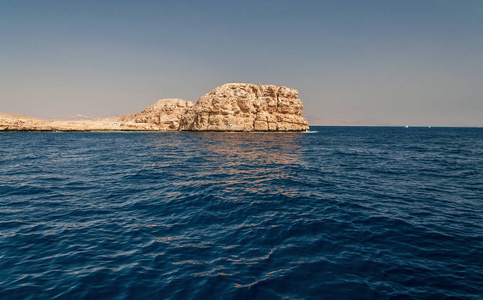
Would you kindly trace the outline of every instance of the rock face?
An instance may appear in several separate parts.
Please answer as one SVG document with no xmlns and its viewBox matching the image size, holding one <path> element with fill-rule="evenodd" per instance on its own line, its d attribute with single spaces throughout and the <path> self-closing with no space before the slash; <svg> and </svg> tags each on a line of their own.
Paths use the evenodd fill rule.
<svg viewBox="0 0 483 300">
<path fill-rule="evenodd" d="M 186 101 L 179 99 L 162 99 L 151 105 L 145 109 L 140 113 L 126 115 L 120 118 L 120 122 L 148 123 L 157 125 L 158 130 L 178 130 L 181 117 L 185 114 L 188 109 L 194 105 L 192 101 Z"/>
<path fill-rule="evenodd" d="M 120 118 L 106 118 L 94 120 L 60 121 L 52 121 L 42 120 L 20 115 L 0 113 L 0 131 L 158 131 L 301 131 L 309 129 L 307 120 L 302 117 L 303 102 L 298 98 L 298 90 L 280 86 L 237 83 L 228 83 L 213 90 L 200 98 L 196 104 L 179 99 L 162 99 L 138 113 L 126 115 Z"/>
<path fill-rule="evenodd" d="M 309 129 L 307 120 L 302 117 L 303 102 L 298 98 L 298 90 L 280 86 L 237 83 L 229 83 L 213 90 L 200 98 L 196 104 L 181 117 L 179 130 L 202 131 L 303 131 Z"/>
</svg>

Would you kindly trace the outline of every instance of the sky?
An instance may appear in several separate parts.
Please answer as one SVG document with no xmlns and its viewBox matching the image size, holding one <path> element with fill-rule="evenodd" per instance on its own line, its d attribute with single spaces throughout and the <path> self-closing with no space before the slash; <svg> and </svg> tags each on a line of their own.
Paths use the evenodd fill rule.
<svg viewBox="0 0 483 300">
<path fill-rule="evenodd" d="M 227 82 L 240 82 L 281 85 L 297 89 L 304 104 L 304 115 L 312 123 L 316 120 L 341 120 L 356 124 L 429 126 L 483 126 L 483 1 L 479 0 L 372 0 L 228 1 L 147 1 L 104 1 L 0 0 L 0 112 L 23 114 L 46 119 L 67 117 L 78 113 L 93 116 L 110 116 L 138 112 L 161 98 L 179 98 L 196 102 L 202 95 Z"/>
</svg>

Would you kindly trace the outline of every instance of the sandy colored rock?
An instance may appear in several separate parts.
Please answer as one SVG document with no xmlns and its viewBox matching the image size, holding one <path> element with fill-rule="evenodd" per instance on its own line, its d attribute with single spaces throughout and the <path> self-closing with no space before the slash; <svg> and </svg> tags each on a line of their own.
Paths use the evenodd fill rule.
<svg viewBox="0 0 483 300">
<path fill-rule="evenodd" d="M 21 115 L 14 114 L 0 113 L 0 131 L 129 131 L 158 130 L 158 128 L 150 124 L 123 124 L 118 122 L 118 118 L 103 118 L 94 120 L 76 121 L 61 121 L 43 120 Z"/>
<path fill-rule="evenodd" d="M 59 121 L 43 120 L 21 115 L 0 113 L 0 130 L 7 131 L 179 131 L 304 131 L 308 129 L 308 122 L 302 115 L 303 106 L 297 90 L 281 86 L 238 83 L 229 83 L 215 89 L 200 98 L 196 104 L 179 99 L 162 99 L 151 105 L 139 113 L 130 114 L 117 118 L 105 118 L 93 120 L 89 120 L 83 115 L 81 120 L 70 120 Z"/>
<path fill-rule="evenodd" d="M 157 126 L 158 130 L 178 130 L 181 117 L 185 114 L 188 109 L 194 105 L 193 102 L 179 99 L 162 99 L 148 107 L 139 113 L 131 114 L 123 116 L 119 119 L 120 122 L 131 123 L 136 123 L 153 124 Z"/>
<path fill-rule="evenodd" d="M 204 131 L 303 131 L 309 129 L 307 120 L 302 117 L 303 102 L 298 98 L 298 91 L 287 87 L 271 85 L 262 85 L 239 83 L 229 83 L 213 90 L 200 98 L 196 104 L 181 118 L 179 130 Z"/>
</svg>

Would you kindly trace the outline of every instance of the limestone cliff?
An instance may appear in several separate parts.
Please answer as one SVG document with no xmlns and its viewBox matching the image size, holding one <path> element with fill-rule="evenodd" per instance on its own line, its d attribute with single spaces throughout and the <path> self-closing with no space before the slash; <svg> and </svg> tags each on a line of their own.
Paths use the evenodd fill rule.
<svg viewBox="0 0 483 300">
<path fill-rule="evenodd" d="M 281 86 L 238 83 L 228 83 L 213 90 L 200 98 L 196 104 L 188 110 L 185 115 L 181 117 L 179 130 L 206 131 L 302 131 L 309 129 L 307 120 L 302 117 L 303 102 L 298 98 L 298 90 Z"/>
<path fill-rule="evenodd" d="M 228 83 L 213 90 L 200 98 L 196 104 L 179 99 L 162 99 L 138 113 L 126 115 L 120 118 L 106 118 L 94 120 L 72 121 L 50 121 L 31 118 L 26 116 L 0 113 L 0 131 L 133 131 L 271 131 L 303 131 L 309 129 L 307 120 L 302 117 L 303 102 L 298 98 L 298 90 L 280 86 L 237 83 Z"/>
<path fill-rule="evenodd" d="M 179 121 L 189 108 L 193 106 L 193 102 L 179 99 L 162 99 L 151 105 L 139 113 L 131 114 L 123 116 L 119 119 L 120 122 L 143 123 L 156 125 L 158 130 L 178 130 L 179 126 Z"/>
</svg>

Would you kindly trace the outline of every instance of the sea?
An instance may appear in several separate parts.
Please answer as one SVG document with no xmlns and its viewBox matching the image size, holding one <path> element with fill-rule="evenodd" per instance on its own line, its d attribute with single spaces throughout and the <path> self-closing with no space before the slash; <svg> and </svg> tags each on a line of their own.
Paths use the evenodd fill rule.
<svg viewBox="0 0 483 300">
<path fill-rule="evenodd" d="M 313 127 L 302 133 L 145 132 L 94 132 L 76 133 L 0 132 L 0 299 L 483 299 L 483 128 Z"/>
</svg>

